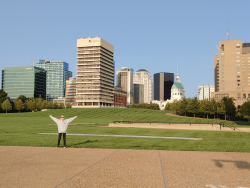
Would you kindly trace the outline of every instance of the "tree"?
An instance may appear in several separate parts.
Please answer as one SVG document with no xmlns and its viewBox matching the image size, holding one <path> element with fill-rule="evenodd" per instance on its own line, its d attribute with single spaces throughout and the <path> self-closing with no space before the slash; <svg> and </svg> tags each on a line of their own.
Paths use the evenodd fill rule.
<svg viewBox="0 0 250 188">
<path fill-rule="evenodd" d="M 240 113 L 245 117 L 249 120 L 247 121 L 250 121 L 250 101 L 248 100 L 242 104 L 240 109 Z"/>
<path fill-rule="evenodd" d="M 56 100 L 53 104 L 53 109 L 58 109 L 59 107 L 58 103 L 57 102 Z"/>
<path fill-rule="evenodd" d="M 171 110 L 175 111 L 177 115 L 177 111 L 180 111 L 180 106 L 181 102 L 178 100 L 174 100 L 172 104 L 171 105 Z"/>
<path fill-rule="evenodd" d="M 65 107 L 64 103 L 59 103 L 58 107 L 60 108 L 58 109 L 64 109 Z"/>
<path fill-rule="evenodd" d="M 1 105 L 2 109 L 7 111 L 6 112 L 6 114 L 8 110 L 12 110 L 12 106 L 9 100 L 10 99 L 6 99 Z"/>
<path fill-rule="evenodd" d="M 208 119 L 208 115 L 211 114 L 213 114 L 213 109 L 212 102 L 207 99 L 200 101 L 200 112 L 201 112 L 207 115 L 207 119 Z"/>
<path fill-rule="evenodd" d="M 211 112 L 213 113 L 210 113 L 214 115 L 214 119 L 215 119 L 215 115 L 217 112 L 217 103 L 215 99 L 213 97 L 211 101 L 210 100 L 211 104 Z"/>
<path fill-rule="evenodd" d="M 7 94 L 3 89 L 0 89 L 0 103 L 1 104 L 7 99 L 10 101 L 10 99 Z M 0 107 L 2 106 L 0 105 Z"/>
<path fill-rule="evenodd" d="M 25 95 L 19 95 L 19 97 L 15 100 L 21 99 L 24 104 L 27 98 Z"/>
<path fill-rule="evenodd" d="M 199 102 L 197 98 L 198 97 L 194 97 L 194 98 L 188 101 L 187 110 L 187 112 L 192 113 L 194 114 L 194 118 L 195 118 L 195 113 L 196 115 L 199 111 Z"/>
<path fill-rule="evenodd" d="M 15 99 L 14 105 L 15 109 L 19 111 L 20 114 L 20 110 L 23 110 L 24 109 L 24 105 L 21 99 L 17 99 L 16 101 Z"/>
<path fill-rule="evenodd" d="M 40 111 L 43 109 L 43 99 L 42 98 L 38 98 L 36 102 L 36 108 L 39 112 Z"/>
<path fill-rule="evenodd" d="M 186 117 L 187 110 L 187 107 L 188 103 L 187 99 L 184 97 L 180 102 L 180 111 L 183 115 L 184 113 Z"/>
<path fill-rule="evenodd" d="M 47 109 L 48 103 L 46 100 L 43 100 L 42 104 L 42 108 L 45 109 Z"/>
<path fill-rule="evenodd" d="M 49 101 L 47 104 L 47 109 L 54 109 L 53 101 Z"/>
<path fill-rule="evenodd" d="M 27 99 L 26 102 L 27 110 L 31 110 L 33 113 L 36 109 L 36 100 L 35 102 L 34 98 L 29 98 L 31 99 Z"/>
<path fill-rule="evenodd" d="M 225 102 L 226 114 L 230 116 L 235 116 L 236 114 L 236 109 L 234 101 L 236 100 L 232 97 L 231 98 L 227 97 L 223 97 L 222 101 L 223 100 Z"/>
<path fill-rule="evenodd" d="M 225 102 L 223 100 L 219 103 L 216 104 L 218 104 L 217 113 L 220 114 L 224 114 L 225 116 L 225 121 L 226 119 L 226 111 Z"/>
<path fill-rule="evenodd" d="M 171 109 L 171 103 L 167 103 L 165 106 L 165 110 L 168 111 L 172 110 Z"/>
<path fill-rule="evenodd" d="M 66 108 L 72 108 L 72 105 L 69 103 L 67 103 L 66 106 Z M 130 108 L 131 108 L 131 107 L 130 106 Z"/>
</svg>

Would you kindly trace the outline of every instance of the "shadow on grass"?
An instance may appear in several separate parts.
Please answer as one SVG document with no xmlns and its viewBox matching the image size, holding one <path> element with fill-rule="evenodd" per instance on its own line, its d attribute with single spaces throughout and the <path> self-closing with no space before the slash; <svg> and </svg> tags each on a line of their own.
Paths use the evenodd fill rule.
<svg viewBox="0 0 250 188">
<path fill-rule="evenodd" d="M 87 140 L 87 141 L 74 144 L 70 145 L 69 144 L 70 148 L 72 145 L 72 147 L 86 144 L 97 142 L 100 142 L 97 140 L 92 140 L 94 141 L 90 140 Z"/>
</svg>

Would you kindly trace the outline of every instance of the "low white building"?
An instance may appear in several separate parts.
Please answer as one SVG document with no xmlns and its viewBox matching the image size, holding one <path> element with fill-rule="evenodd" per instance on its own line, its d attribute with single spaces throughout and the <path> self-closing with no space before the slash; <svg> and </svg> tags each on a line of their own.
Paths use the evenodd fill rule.
<svg viewBox="0 0 250 188">
<path fill-rule="evenodd" d="M 183 85 L 180 80 L 179 75 L 177 72 L 176 80 L 174 84 L 172 85 L 171 90 L 171 98 L 172 99 L 163 101 L 153 100 L 152 103 L 155 103 L 159 105 L 160 110 L 164 110 L 167 103 L 171 103 L 175 100 L 180 100 L 185 97 L 185 90 Z"/>
<path fill-rule="evenodd" d="M 198 98 L 199 100 L 203 100 L 207 99 L 210 100 L 211 98 L 211 92 L 215 92 L 215 90 L 214 85 L 207 85 L 203 86 L 198 86 Z"/>
</svg>

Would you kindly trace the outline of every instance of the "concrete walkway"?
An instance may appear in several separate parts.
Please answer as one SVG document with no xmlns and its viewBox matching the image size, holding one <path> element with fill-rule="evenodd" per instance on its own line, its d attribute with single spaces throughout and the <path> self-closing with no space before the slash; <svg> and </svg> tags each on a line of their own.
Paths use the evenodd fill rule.
<svg viewBox="0 0 250 188">
<path fill-rule="evenodd" d="M 201 188 L 205 187 L 218 188 L 250 188 L 250 153 L 203 152 L 181 151 L 148 150 L 102 149 L 65 148 L 34 147 L 0 146 L 0 187 L 34 187 L 38 188 L 63 187 L 82 187 L 86 188 L 111 187 L 151 187 L 162 188 L 166 187 L 187 188 Z"/>
<path fill-rule="evenodd" d="M 191 140 L 203 140 L 203 138 L 194 138 L 178 137 L 168 137 L 152 136 L 144 136 L 128 135 L 119 135 L 103 134 L 83 134 L 71 133 L 67 133 L 67 135 L 76 136 L 90 136 L 111 137 L 119 137 L 136 138 L 148 138 L 165 139 L 174 139 Z M 38 133 L 36 134 L 51 135 L 58 135 L 58 133 Z"/>
</svg>

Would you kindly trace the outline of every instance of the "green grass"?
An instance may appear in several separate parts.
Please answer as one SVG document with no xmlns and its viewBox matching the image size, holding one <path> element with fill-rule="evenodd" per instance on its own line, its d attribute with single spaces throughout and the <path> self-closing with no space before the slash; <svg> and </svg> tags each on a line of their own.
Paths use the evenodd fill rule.
<svg viewBox="0 0 250 188">
<path fill-rule="evenodd" d="M 123 116 L 123 121 L 150 121 L 173 122 L 200 123 L 218 123 L 218 120 L 197 119 L 181 117 L 173 117 L 165 115 L 166 111 L 159 111 L 140 109 L 135 109 L 99 108 L 97 109 L 71 109 L 51 110 L 46 112 L 18 113 L 0 114 L 0 145 L 30 146 L 55 147 L 57 142 L 57 135 L 39 135 L 36 133 L 57 133 L 57 127 L 48 115 L 50 114 L 58 118 L 63 115 L 67 118 L 75 116 L 79 116 L 73 123 L 95 123 L 93 124 L 86 124 L 70 125 L 68 129 L 68 133 L 97 134 L 129 135 L 179 137 L 203 138 L 202 141 L 183 140 L 161 139 L 135 138 L 103 137 L 85 136 L 71 136 L 67 135 L 67 146 L 77 148 L 95 148 L 140 149 L 173 150 L 200 151 L 250 152 L 250 133 L 234 132 L 197 131 L 154 129 L 125 128 L 107 127 L 107 125 L 114 121 L 120 121 L 121 116 Z M 250 127 L 249 123 L 241 122 L 227 122 L 234 126 L 241 127 Z"/>
</svg>

